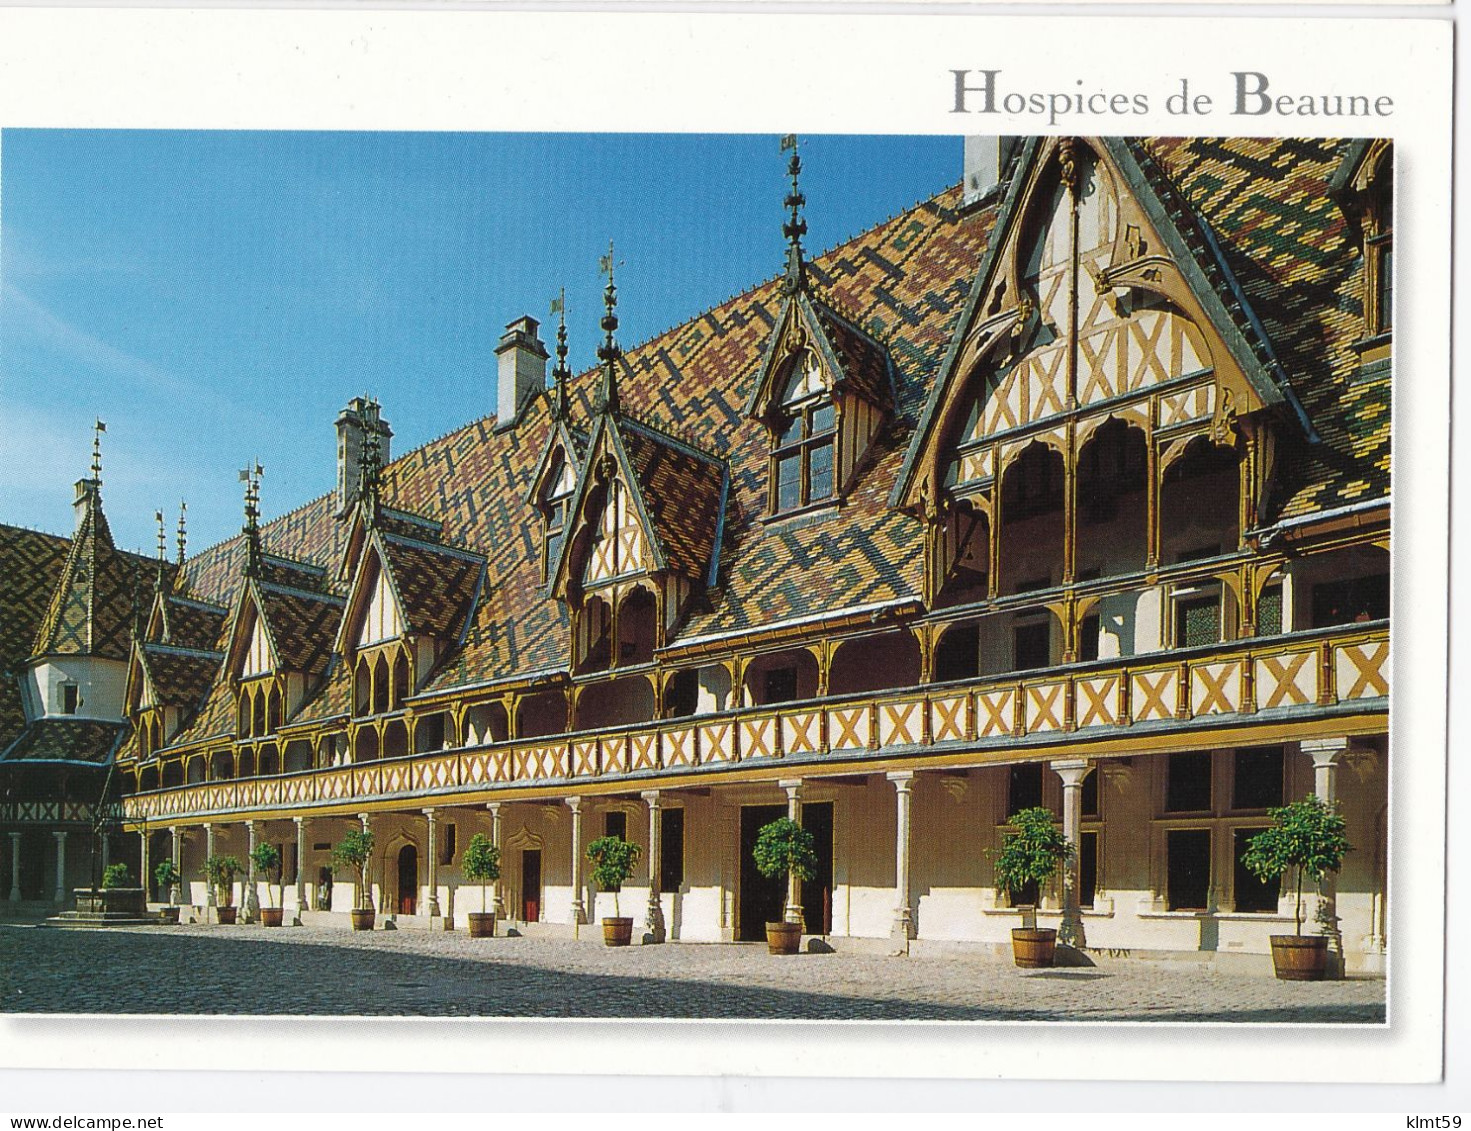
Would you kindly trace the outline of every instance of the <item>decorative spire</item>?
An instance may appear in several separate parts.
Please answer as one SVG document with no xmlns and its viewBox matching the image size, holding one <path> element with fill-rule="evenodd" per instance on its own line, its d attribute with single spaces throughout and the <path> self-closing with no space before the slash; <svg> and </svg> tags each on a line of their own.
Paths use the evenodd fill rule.
<svg viewBox="0 0 1471 1131">
<path fill-rule="evenodd" d="M 621 355 L 614 336 L 619 324 L 616 313 L 617 293 L 614 277 L 615 273 L 614 248 L 611 239 L 608 254 L 600 260 L 600 268 L 608 280 L 604 290 L 605 313 L 600 325 L 605 332 L 604 343 L 598 348 L 597 355 L 603 366 L 603 378 L 598 407 L 600 411 L 616 414 L 620 412 L 620 402 L 617 384 L 617 363 Z"/>
<path fill-rule="evenodd" d="M 803 289 L 805 285 L 805 266 L 801 241 L 807 230 L 807 224 L 801 213 L 805 198 L 799 187 L 801 165 L 796 134 L 789 134 L 782 137 L 780 145 L 781 152 L 792 152 L 787 169 L 791 182 L 791 188 L 784 202 L 790 214 L 782 230 L 788 242 L 786 274 L 783 286 L 786 293 L 794 293 Z"/>
<path fill-rule="evenodd" d="M 91 470 L 93 481 L 100 486 L 101 482 L 102 463 L 101 450 L 101 435 L 106 432 L 106 423 L 97 417 L 94 426 L 94 434 Z"/>
<path fill-rule="evenodd" d="M 157 524 L 157 537 L 158 559 L 161 565 L 166 561 L 166 531 L 163 510 L 158 510 L 154 513 Z"/>
<path fill-rule="evenodd" d="M 177 564 L 182 567 L 185 562 L 187 541 L 186 528 L 186 521 L 187 503 L 181 499 L 177 527 Z"/>
<path fill-rule="evenodd" d="M 566 423 L 568 419 L 568 385 L 571 375 L 567 362 L 568 351 L 565 310 L 565 288 L 560 288 L 558 297 L 551 302 L 551 313 L 559 315 L 559 323 L 557 333 L 557 343 L 555 349 L 557 360 L 552 372 L 554 383 L 553 418 Z"/>
<path fill-rule="evenodd" d="M 380 495 L 382 463 L 380 438 L 377 429 L 369 427 L 364 436 L 362 457 L 360 467 L 359 500 L 367 508 L 370 520 L 376 516 Z"/>
<path fill-rule="evenodd" d="M 247 576 L 259 576 L 262 552 L 258 522 L 259 516 L 260 479 L 263 475 L 263 467 L 257 462 L 254 467 L 240 470 L 240 480 L 245 483 L 244 506 L 245 522 L 243 531 L 246 541 L 247 558 L 245 572 Z"/>
</svg>

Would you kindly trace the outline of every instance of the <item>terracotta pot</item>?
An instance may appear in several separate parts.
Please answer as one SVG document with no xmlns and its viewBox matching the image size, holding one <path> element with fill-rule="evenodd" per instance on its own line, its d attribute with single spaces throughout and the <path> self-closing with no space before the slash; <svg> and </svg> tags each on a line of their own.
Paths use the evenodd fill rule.
<svg viewBox="0 0 1471 1131">
<path fill-rule="evenodd" d="M 631 941 L 633 922 L 632 918 L 603 918 L 602 925 L 605 945 L 611 947 L 629 946 Z"/>
<path fill-rule="evenodd" d="M 1049 928 L 1016 928 L 1011 931 L 1014 962 L 1018 968 L 1049 968 L 1053 966 L 1055 958 L 1056 930 Z"/>
<path fill-rule="evenodd" d="M 802 930 L 801 924 L 784 922 L 767 922 L 766 929 L 768 952 L 774 955 L 792 955 L 799 953 Z"/>
<path fill-rule="evenodd" d="M 1271 935 L 1270 939 L 1275 976 L 1281 980 L 1308 981 L 1324 980 L 1326 973 L 1328 937 L 1320 935 L 1303 936 L 1293 935 Z"/>
<path fill-rule="evenodd" d="M 371 908 L 356 908 L 351 910 L 351 922 L 353 931 L 370 931 L 374 928 L 375 920 L 375 911 Z"/>
<path fill-rule="evenodd" d="M 264 927 L 278 927 L 282 926 L 284 912 L 282 908 L 271 908 L 269 907 L 260 909 L 261 918 L 261 922 Z"/>
<path fill-rule="evenodd" d="M 222 925 L 234 925 L 237 920 L 237 915 L 238 909 L 232 906 L 227 907 L 219 905 L 216 909 L 218 923 Z"/>
<path fill-rule="evenodd" d="M 491 938 L 495 936 L 496 926 L 496 914 L 492 912 L 472 912 L 468 914 L 469 926 L 469 934 L 471 938 Z"/>
<path fill-rule="evenodd" d="M 161 924 L 177 925 L 180 920 L 180 908 L 177 906 L 170 906 L 159 909 L 157 913 Z"/>
</svg>

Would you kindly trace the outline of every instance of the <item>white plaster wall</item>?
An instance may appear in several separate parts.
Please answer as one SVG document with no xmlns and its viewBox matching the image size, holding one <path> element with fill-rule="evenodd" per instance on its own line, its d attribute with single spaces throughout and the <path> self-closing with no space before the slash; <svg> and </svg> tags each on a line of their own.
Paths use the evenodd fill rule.
<svg viewBox="0 0 1471 1131">
<path fill-rule="evenodd" d="M 127 669 L 125 662 L 94 657 L 52 657 L 28 669 L 26 679 L 26 694 L 29 717 L 69 717 L 113 721 L 122 720 Z M 80 704 L 74 715 L 67 716 L 62 713 L 62 684 L 71 682 L 79 686 Z"/>
</svg>

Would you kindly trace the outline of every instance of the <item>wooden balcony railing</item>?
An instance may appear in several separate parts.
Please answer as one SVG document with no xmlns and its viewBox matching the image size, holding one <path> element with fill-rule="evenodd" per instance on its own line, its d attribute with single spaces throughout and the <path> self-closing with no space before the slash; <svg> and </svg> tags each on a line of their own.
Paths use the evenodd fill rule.
<svg viewBox="0 0 1471 1131">
<path fill-rule="evenodd" d="M 1385 700 L 1389 694 L 1389 634 L 1387 622 L 1377 622 L 1173 652 L 1163 652 L 893 691 L 753 708 L 596 731 L 547 736 L 251 779 L 192 784 L 134 795 L 124 802 L 129 820 L 145 820 L 239 811 L 331 805 L 367 800 L 657 773 L 697 775 L 705 768 L 787 759 L 843 761 L 883 752 L 887 756 L 1014 744 L 1029 735 L 1054 734 L 1057 741 L 1089 739 L 1143 725 L 1150 730 L 1190 727 L 1196 720 L 1270 712 L 1283 718 L 1310 717 L 1336 705 Z"/>
</svg>

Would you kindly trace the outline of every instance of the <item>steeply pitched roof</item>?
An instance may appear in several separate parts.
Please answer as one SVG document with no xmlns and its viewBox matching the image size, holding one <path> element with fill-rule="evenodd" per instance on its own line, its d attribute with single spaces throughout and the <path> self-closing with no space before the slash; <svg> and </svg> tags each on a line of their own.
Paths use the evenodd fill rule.
<svg viewBox="0 0 1471 1131">
<path fill-rule="evenodd" d="M 255 585 L 259 609 L 265 620 L 283 670 L 319 676 L 325 673 L 345 604 L 341 597 L 287 587 L 262 581 Z"/>
<path fill-rule="evenodd" d="M 457 642 L 464 630 L 466 619 L 481 584 L 485 560 L 482 555 L 384 533 L 379 542 L 387 562 L 406 622 L 411 632 Z"/>
<path fill-rule="evenodd" d="M 151 643 L 142 646 L 142 660 L 160 703 L 191 710 L 201 705 L 220 671 L 224 653 L 213 651 L 203 651 Z"/>
<path fill-rule="evenodd" d="M 0 524 L 0 749 L 14 741 L 25 725 L 20 676 L 22 667 L 31 654 L 40 625 L 66 562 L 70 545 L 67 539 L 36 531 Z"/>
<path fill-rule="evenodd" d="M 696 582 L 712 582 L 718 567 L 718 540 L 729 476 L 723 462 L 657 430 L 626 418 L 620 418 L 615 425 L 629 458 L 642 506 L 649 520 L 657 548 L 669 568 Z"/>
<path fill-rule="evenodd" d="M 46 718 L 33 722 L 21 736 L 0 754 L 0 763 L 9 764 L 24 762 L 66 762 L 105 765 L 111 762 L 128 730 L 128 724 L 74 718 Z"/>
</svg>

